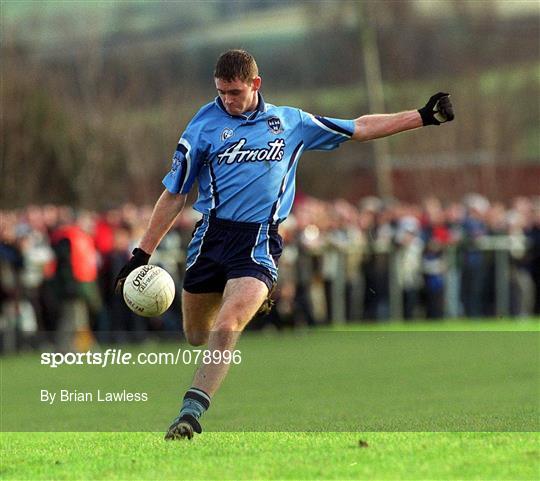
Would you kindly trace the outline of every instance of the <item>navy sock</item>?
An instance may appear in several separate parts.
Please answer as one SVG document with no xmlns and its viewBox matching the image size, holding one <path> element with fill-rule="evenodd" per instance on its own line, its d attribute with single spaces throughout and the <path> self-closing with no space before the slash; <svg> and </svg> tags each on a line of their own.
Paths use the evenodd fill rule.
<svg viewBox="0 0 540 481">
<path fill-rule="evenodd" d="M 192 387 L 188 390 L 184 396 L 183 403 L 180 413 L 180 418 L 184 415 L 190 415 L 198 419 L 200 418 L 205 411 L 209 408 L 211 400 L 209 395 L 202 390 L 201 389 Z"/>
</svg>

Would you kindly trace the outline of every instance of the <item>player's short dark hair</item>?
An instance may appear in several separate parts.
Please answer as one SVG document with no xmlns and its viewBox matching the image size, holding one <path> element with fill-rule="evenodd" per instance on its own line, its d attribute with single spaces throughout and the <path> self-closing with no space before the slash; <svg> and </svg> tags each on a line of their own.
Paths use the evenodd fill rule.
<svg viewBox="0 0 540 481">
<path fill-rule="evenodd" d="M 217 61 L 214 73 L 214 77 L 230 82 L 231 82 L 237 79 L 243 82 L 250 83 L 254 78 L 258 76 L 258 66 L 253 56 L 245 50 L 238 49 L 234 49 L 221 54 Z"/>
</svg>

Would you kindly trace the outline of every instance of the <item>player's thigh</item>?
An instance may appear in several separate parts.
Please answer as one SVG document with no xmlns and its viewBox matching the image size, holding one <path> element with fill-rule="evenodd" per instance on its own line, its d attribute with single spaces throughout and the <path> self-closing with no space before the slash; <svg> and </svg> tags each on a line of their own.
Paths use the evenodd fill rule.
<svg viewBox="0 0 540 481">
<path fill-rule="evenodd" d="M 223 328 L 238 331 L 242 331 L 249 322 L 255 315 L 267 297 L 269 292 L 267 285 L 261 280 L 251 277 L 242 277 L 228 280 L 224 290 L 222 304 L 216 322 L 215 329 Z"/>
<path fill-rule="evenodd" d="M 183 289 L 182 296 L 183 330 L 190 342 L 194 341 L 198 344 L 204 343 L 205 339 L 198 338 L 207 338 L 209 332 L 214 324 L 222 302 L 222 293 L 190 293 Z"/>
</svg>

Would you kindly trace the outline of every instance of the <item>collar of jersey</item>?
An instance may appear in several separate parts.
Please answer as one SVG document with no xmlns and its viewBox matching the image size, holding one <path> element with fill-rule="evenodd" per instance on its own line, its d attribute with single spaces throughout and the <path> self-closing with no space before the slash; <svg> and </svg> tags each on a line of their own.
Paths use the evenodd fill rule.
<svg viewBox="0 0 540 481">
<path fill-rule="evenodd" d="M 258 92 L 258 102 L 257 107 L 255 111 L 251 112 L 249 116 L 247 115 L 232 115 L 227 112 L 224 106 L 220 97 L 216 97 L 215 102 L 219 109 L 227 115 L 231 117 L 237 118 L 245 120 L 254 120 L 259 113 L 264 113 L 266 110 L 266 105 L 264 100 L 260 92 Z"/>
</svg>

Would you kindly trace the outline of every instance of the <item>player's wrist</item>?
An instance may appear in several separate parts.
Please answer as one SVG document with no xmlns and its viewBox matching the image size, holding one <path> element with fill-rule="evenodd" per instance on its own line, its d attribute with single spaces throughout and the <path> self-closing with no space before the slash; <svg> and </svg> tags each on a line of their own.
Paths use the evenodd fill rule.
<svg viewBox="0 0 540 481">
<path fill-rule="evenodd" d="M 151 256 L 151 255 L 141 248 L 140 247 L 136 247 L 132 252 L 133 257 L 137 258 L 139 260 L 144 261 L 145 265 L 149 260 Z"/>
<path fill-rule="evenodd" d="M 132 251 L 132 256 L 120 271 L 115 280 L 115 292 L 119 294 L 122 292 L 123 287 L 125 280 L 130 273 L 135 269 L 143 265 L 149 264 L 150 255 L 142 249 L 138 247 Z"/>
<path fill-rule="evenodd" d="M 418 114 L 419 112 L 422 122 L 422 126 L 435 125 L 440 125 L 440 122 L 436 120 L 434 116 L 432 111 L 429 111 L 427 107 L 423 107 L 419 109 L 418 110 Z"/>
</svg>

